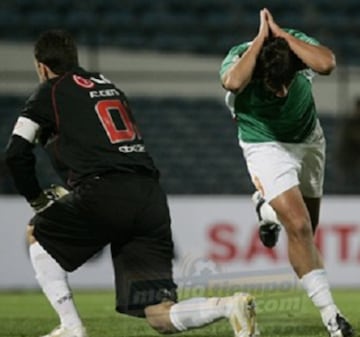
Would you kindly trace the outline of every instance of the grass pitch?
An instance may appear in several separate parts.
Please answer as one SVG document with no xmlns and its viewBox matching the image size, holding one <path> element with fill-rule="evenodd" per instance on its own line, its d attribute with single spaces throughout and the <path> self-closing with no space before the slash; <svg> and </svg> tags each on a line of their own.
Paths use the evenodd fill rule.
<svg viewBox="0 0 360 337">
<path fill-rule="evenodd" d="M 301 290 L 293 290 L 289 292 L 264 292 L 256 295 L 259 328 L 263 337 L 271 336 L 302 337 L 321 336 L 326 337 L 327 335 L 321 323 L 319 313 Z M 39 292 L 0 292 L 0 337 L 37 337 L 47 333 L 58 324 L 57 318 L 44 296 Z M 114 313 L 114 296 L 112 291 L 74 291 L 76 303 L 86 326 L 90 337 L 135 337 L 160 336 L 148 327 L 144 320 L 128 317 Z M 357 332 L 360 331 L 360 290 L 335 290 L 333 294 L 337 304 L 352 323 Z M 212 325 L 176 335 L 183 337 L 189 336 L 198 337 L 232 337 L 232 332 L 231 328 L 226 320 L 221 320 Z"/>
</svg>

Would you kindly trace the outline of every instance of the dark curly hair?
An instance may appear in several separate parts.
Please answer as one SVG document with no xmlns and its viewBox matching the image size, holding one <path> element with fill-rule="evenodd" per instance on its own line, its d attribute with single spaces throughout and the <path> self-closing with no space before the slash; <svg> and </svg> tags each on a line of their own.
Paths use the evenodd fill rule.
<svg viewBox="0 0 360 337">
<path fill-rule="evenodd" d="M 36 60 L 46 65 L 56 74 L 60 75 L 70 70 L 74 67 L 78 65 L 78 54 L 76 44 L 71 34 L 63 30 L 50 30 L 41 34 L 35 44 L 34 49 L 34 55 Z"/>
<path fill-rule="evenodd" d="M 294 77 L 296 72 L 304 67 L 304 65 L 298 57 L 293 52 L 290 48 L 287 41 L 285 39 L 278 37 L 269 37 L 264 43 L 261 51 L 258 57 L 255 68 L 254 77 L 263 81 L 264 87 L 271 92 L 276 93 L 282 90 L 283 86 L 288 87 Z"/>
</svg>

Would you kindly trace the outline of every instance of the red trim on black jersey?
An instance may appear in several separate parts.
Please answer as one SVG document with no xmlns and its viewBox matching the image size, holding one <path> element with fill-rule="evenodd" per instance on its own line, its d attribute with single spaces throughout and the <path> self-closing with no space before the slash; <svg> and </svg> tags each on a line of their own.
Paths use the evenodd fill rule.
<svg viewBox="0 0 360 337">
<path fill-rule="evenodd" d="M 55 119 L 57 130 L 57 136 L 55 140 L 54 149 L 54 153 L 57 159 L 60 163 L 62 162 L 60 154 L 60 152 L 58 149 L 58 143 L 60 135 L 59 115 L 58 108 L 57 106 L 55 93 L 58 86 L 66 77 L 70 73 L 65 73 L 62 77 L 58 79 L 52 88 L 51 99 L 52 102 Z M 70 176 L 69 172 L 68 175 L 67 180 L 69 180 L 69 174 Z"/>
<path fill-rule="evenodd" d="M 61 78 L 59 78 L 57 82 L 53 85 L 52 90 L 51 99 L 55 116 L 56 126 L 57 126 L 57 130 L 59 133 L 59 117 L 57 105 L 56 103 L 55 92 L 57 88 L 57 87 L 62 81 L 69 73 L 65 73 Z"/>
</svg>

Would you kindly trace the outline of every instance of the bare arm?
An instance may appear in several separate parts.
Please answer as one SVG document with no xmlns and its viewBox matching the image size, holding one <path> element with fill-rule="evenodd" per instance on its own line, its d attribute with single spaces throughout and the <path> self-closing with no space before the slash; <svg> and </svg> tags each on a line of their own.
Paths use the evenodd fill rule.
<svg viewBox="0 0 360 337">
<path fill-rule="evenodd" d="M 227 90 L 234 92 L 241 92 L 247 85 L 250 81 L 256 64 L 256 60 L 260 52 L 265 39 L 268 37 L 269 29 L 268 24 L 266 20 L 266 14 L 265 10 L 260 10 L 260 25 L 258 34 L 252 42 L 248 49 L 244 53 L 240 58 L 236 60 L 234 64 L 230 67 L 222 77 L 222 81 L 223 87 Z"/>
<path fill-rule="evenodd" d="M 310 68 L 314 71 L 320 74 L 326 75 L 331 73 L 336 66 L 335 56 L 332 51 L 328 48 L 324 46 L 320 45 L 313 45 L 303 41 L 293 36 L 282 29 L 277 25 L 269 11 L 265 9 L 268 21 L 269 27 L 272 33 L 276 37 L 281 37 L 285 39 L 288 43 L 292 51 Z"/>
<path fill-rule="evenodd" d="M 288 42 L 290 47 L 297 56 L 310 68 L 316 72 L 320 74 L 327 75 L 331 73 L 334 69 L 336 65 L 335 57 L 331 50 L 324 46 L 318 45 L 312 45 L 298 39 L 290 34 L 286 33 L 284 37 Z"/>
</svg>

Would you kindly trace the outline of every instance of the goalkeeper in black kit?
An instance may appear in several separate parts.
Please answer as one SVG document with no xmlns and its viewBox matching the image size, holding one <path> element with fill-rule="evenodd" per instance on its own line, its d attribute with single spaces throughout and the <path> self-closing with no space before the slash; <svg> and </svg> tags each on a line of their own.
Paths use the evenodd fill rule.
<svg viewBox="0 0 360 337">
<path fill-rule="evenodd" d="M 115 278 L 116 310 L 121 313 L 145 318 L 150 326 L 160 333 L 173 333 L 203 326 L 222 318 L 228 318 L 236 337 L 253 337 L 257 332 L 255 321 L 255 305 L 253 297 L 246 293 L 238 293 L 228 297 L 196 298 L 177 302 L 177 288 L 172 275 L 173 244 L 167 199 L 159 183 L 159 173 L 146 149 L 125 94 L 101 74 L 88 72 L 79 66 L 76 44 L 69 33 L 59 30 L 51 30 L 43 33 L 35 43 L 34 53 L 36 69 L 40 80 L 40 84 L 23 108 L 15 126 L 6 151 L 7 163 L 12 173 L 17 188 L 36 212 L 28 229 L 30 257 L 38 282 L 60 319 L 60 325 L 43 337 L 84 337 L 88 335 L 75 306 L 67 280 L 67 272 L 74 271 L 105 246 L 110 244 Z M 62 178 L 67 189 L 55 186 L 43 191 L 35 171 L 35 156 L 32 150 L 36 144 L 44 147 L 50 156 L 53 166 Z"/>
</svg>

